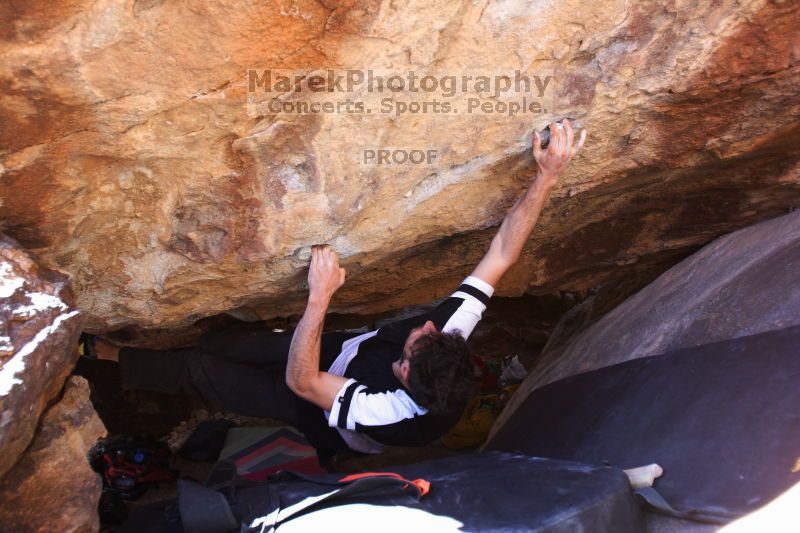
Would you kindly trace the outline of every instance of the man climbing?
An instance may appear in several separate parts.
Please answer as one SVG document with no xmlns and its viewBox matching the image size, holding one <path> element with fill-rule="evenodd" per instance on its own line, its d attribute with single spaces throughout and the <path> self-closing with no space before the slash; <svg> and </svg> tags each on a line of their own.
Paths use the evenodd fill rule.
<svg viewBox="0 0 800 533">
<path fill-rule="evenodd" d="M 558 177 L 585 142 L 586 130 L 575 144 L 574 131 L 568 120 L 550 125 L 550 143 L 543 150 L 539 133 L 534 133 L 533 154 L 539 167 L 535 182 L 508 212 L 483 259 L 452 295 L 429 312 L 392 323 L 367 333 L 323 332 L 324 320 L 333 294 L 345 283 L 345 270 L 339 266 L 337 253 L 327 245 L 313 247 L 308 276 L 309 294 L 306 310 L 293 333 L 274 333 L 259 325 L 243 325 L 221 332 L 209 332 L 192 348 L 164 351 L 117 347 L 94 337 L 85 341 L 86 350 L 101 359 L 119 361 L 123 383 L 130 387 L 171 393 L 191 392 L 220 407 L 246 415 L 280 419 L 297 426 L 317 449 L 324 465 L 337 452 L 379 453 L 386 446 L 423 446 L 440 437 L 456 423 L 473 392 L 474 375 L 466 340 L 480 319 L 497 283 L 518 258 Z"/>
</svg>

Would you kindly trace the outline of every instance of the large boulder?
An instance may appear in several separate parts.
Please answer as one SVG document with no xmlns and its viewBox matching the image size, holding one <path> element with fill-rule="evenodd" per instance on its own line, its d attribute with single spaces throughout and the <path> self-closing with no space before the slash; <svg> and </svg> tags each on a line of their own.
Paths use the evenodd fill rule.
<svg viewBox="0 0 800 533">
<path fill-rule="evenodd" d="M 3 2 L 0 52 L 0 223 L 47 265 L 69 273 L 92 331 L 124 328 L 173 328 L 225 311 L 268 317 L 298 312 L 303 304 L 302 273 L 311 243 L 333 243 L 350 275 L 334 306 L 339 311 L 376 312 L 442 297 L 477 263 L 502 216 L 533 175 L 528 134 L 562 115 L 581 118 L 591 132 L 587 148 L 561 181 L 522 260 L 499 287 L 499 295 L 587 289 L 637 263 L 664 264 L 719 235 L 775 215 L 796 204 L 800 190 L 800 5 L 770 0 L 564 2 L 385 0 L 239 2 L 220 0 L 191 4 L 153 0 L 78 2 Z M 408 113 L 399 116 L 378 112 L 383 97 L 406 102 L 421 98 L 415 92 L 338 94 L 375 104 L 376 113 L 274 114 L 265 105 L 273 95 L 248 91 L 248 69 L 317 69 L 329 67 L 437 75 L 553 75 L 545 92 L 543 112 L 531 114 Z M 433 164 L 368 165 L 361 159 L 365 148 L 438 149 Z M 538 96 L 537 90 L 495 97 L 473 86 L 457 96 L 490 103 Z M 290 97 L 306 103 L 320 97 L 303 91 Z"/>
<path fill-rule="evenodd" d="M 105 428 L 90 403 L 88 383 L 82 378 L 71 377 L 65 387 L 63 397 L 43 415 L 40 428 L 33 442 L 17 463 L 0 481 L 0 530 L 18 533 L 80 532 L 86 533 L 99 530 L 99 517 L 97 509 L 102 483 L 100 478 L 91 468 L 86 457 L 88 451 L 99 438 L 105 436 Z"/>
<path fill-rule="evenodd" d="M 746 228 L 720 238 L 669 270 L 595 323 L 560 346 L 544 353 L 495 424 L 495 430 L 503 424 L 533 390 L 563 378 L 622 362 L 681 349 L 800 325 L 800 210 L 787 215 Z"/>
<path fill-rule="evenodd" d="M 81 323 L 79 312 L 75 309 L 67 278 L 61 274 L 41 268 L 10 238 L 0 235 L 0 477 L 6 472 L 30 443 L 40 417 L 50 401 L 58 394 L 78 355 L 76 348 Z"/>
</svg>

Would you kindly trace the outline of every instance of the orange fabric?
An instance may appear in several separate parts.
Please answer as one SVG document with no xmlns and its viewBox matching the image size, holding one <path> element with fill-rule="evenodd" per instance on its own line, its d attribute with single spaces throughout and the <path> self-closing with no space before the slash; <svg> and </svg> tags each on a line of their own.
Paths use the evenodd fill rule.
<svg viewBox="0 0 800 533">
<path fill-rule="evenodd" d="M 403 480 L 404 478 L 397 473 L 389 472 L 362 472 L 364 473 L 352 474 L 340 479 L 340 482 L 349 482 L 364 478 L 371 477 L 385 476 Z"/>
<path fill-rule="evenodd" d="M 424 496 L 430 492 L 430 482 L 423 479 L 417 479 L 412 481 L 407 480 L 397 473 L 391 472 L 362 472 L 364 473 L 352 474 L 344 477 L 339 480 L 340 482 L 345 483 L 355 481 L 359 479 L 370 477 L 378 477 L 383 476 L 390 477 L 407 482 L 417 487 L 420 492 L 420 496 Z"/>
<path fill-rule="evenodd" d="M 421 479 L 415 479 L 412 483 L 420 489 L 420 496 L 424 496 L 429 493 L 430 489 L 430 484 L 427 480 Z"/>
</svg>

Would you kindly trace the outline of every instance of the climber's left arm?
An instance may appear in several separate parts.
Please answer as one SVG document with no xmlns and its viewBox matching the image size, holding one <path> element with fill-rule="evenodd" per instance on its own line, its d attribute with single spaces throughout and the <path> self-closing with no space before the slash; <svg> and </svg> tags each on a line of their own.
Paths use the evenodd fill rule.
<svg viewBox="0 0 800 533">
<path fill-rule="evenodd" d="M 534 133 L 533 143 L 533 155 L 539 167 L 538 175 L 532 185 L 516 203 L 505 217 L 486 254 L 471 275 L 480 279 L 494 287 L 510 267 L 518 261 L 524 245 L 536 224 L 543 207 L 560 174 L 565 170 L 573 157 L 582 147 L 586 138 L 586 130 L 582 131 L 578 143 L 574 145 L 574 130 L 566 118 L 563 125 L 556 123 L 550 124 L 550 143 L 546 149 L 541 149 L 541 141 L 538 131 Z"/>
<path fill-rule="evenodd" d="M 325 317 L 331 298 L 336 290 L 344 283 L 345 275 L 344 269 L 339 267 L 337 255 L 328 245 L 312 247 L 312 256 L 308 275 L 309 295 L 307 306 L 303 316 L 295 330 L 290 347 L 286 373 L 286 383 L 295 394 L 327 411 L 331 410 L 334 399 L 347 380 L 343 377 L 320 371 L 320 360 L 321 338 Z"/>
</svg>

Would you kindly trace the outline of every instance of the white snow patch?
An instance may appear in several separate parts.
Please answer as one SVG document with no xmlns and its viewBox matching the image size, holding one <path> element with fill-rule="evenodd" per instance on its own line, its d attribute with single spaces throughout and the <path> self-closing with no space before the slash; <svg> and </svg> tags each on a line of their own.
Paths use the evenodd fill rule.
<svg viewBox="0 0 800 533">
<path fill-rule="evenodd" d="M 14 294 L 24 283 L 24 279 L 17 276 L 13 276 L 11 266 L 7 263 L 2 263 L 0 266 L 0 298 L 7 298 Z"/>
<path fill-rule="evenodd" d="M 5 351 L 9 351 L 13 349 L 13 344 L 12 346 L 10 337 L 6 336 L 0 336 L 0 352 Z"/>
<path fill-rule="evenodd" d="M 17 316 L 28 315 L 48 309 L 57 309 L 66 310 L 67 306 L 59 297 L 48 294 L 39 292 L 28 293 L 27 295 L 31 301 L 31 305 L 21 307 L 14 309 L 13 314 Z"/>
<path fill-rule="evenodd" d="M 52 324 L 44 328 L 37 333 L 33 339 L 24 346 L 8 361 L 3 366 L 0 370 L 0 397 L 7 395 L 15 385 L 22 384 L 22 380 L 16 377 L 18 373 L 22 372 L 25 368 L 25 358 L 36 350 L 39 344 L 45 340 L 49 335 L 57 330 L 61 322 L 78 314 L 80 312 L 76 310 L 69 313 L 60 315 L 54 320 Z"/>
</svg>

